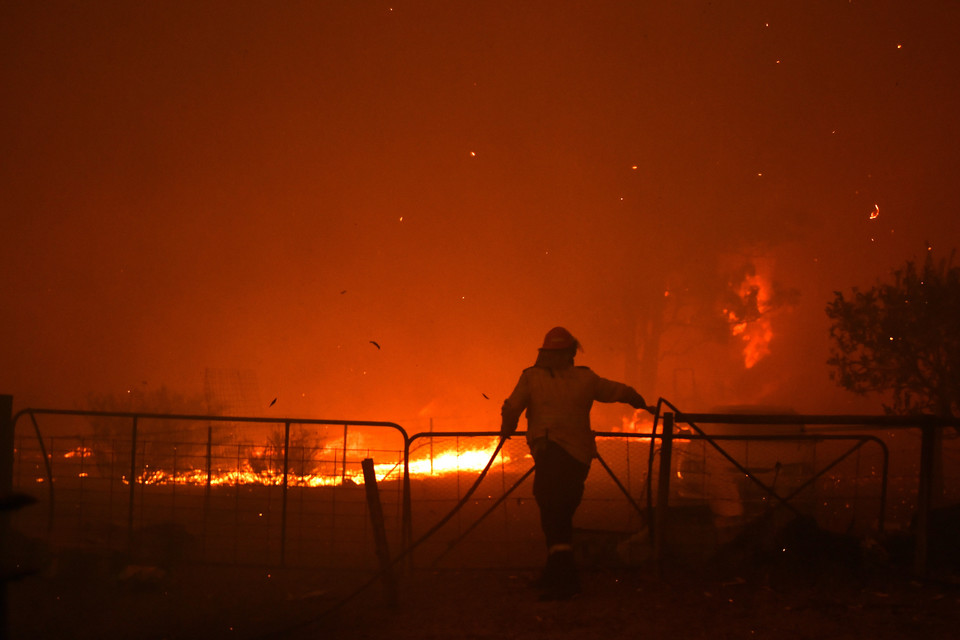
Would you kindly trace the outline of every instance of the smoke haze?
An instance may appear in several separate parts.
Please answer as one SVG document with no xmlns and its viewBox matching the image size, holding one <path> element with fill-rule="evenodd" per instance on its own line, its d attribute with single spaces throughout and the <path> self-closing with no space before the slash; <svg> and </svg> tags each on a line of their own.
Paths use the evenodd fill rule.
<svg viewBox="0 0 960 640">
<path fill-rule="evenodd" d="M 440 428 L 496 428 L 499 406 L 551 326 L 566 325 L 586 347 L 577 362 L 634 385 L 652 402 L 662 394 L 694 411 L 725 403 L 775 403 L 806 412 L 880 410 L 833 387 L 827 376 L 827 303 L 832 291 L 867 285 L 928 247 L 945 253 L 959 244 L 954 187 L 958 155 L 958 3 L 775 3 L 753 1 L 732 3 L 396 3 L 5 3 L 0 10 L 3 152 L 0 156 L 5 235 L 0 392 L 14 394 L 16 406 L 81 407 L 90 393 L 112 395 L 165 386 L 185 395 L 202 395 L 212 370 L 254 376 L 259 415 L 394 420 L 416 431 L 434 418 Z M 744 307 L 766 313 L 768 350 L 750 367 L 724 313 L 748 272 L 764 279 Z M 597 426 L 619 426 L 617 413 L 601 411 Z"/>
</svg>

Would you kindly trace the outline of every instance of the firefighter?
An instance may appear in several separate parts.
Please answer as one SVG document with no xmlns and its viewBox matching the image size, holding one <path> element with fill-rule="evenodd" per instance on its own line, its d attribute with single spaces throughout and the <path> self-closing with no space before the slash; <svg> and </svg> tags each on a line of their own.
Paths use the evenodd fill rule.
<svg viewBox="0 0 960 640">
<path fill-rule="evenodd" d="M 526 410 L 528 446 L 535 462 L 534 491 L 547 548 L 546 565 L 537 584 L 542 590 L 541 600 L 566 600 L 579 593 L 580 587 L 572 547 L 573 516 L 581 501 L 592 458 L 596 456 L 595 438 L 590 425 L 590 412 L 593 402 L 622 402 L 637 408 L 647 408 L 643 396 L 628 385 L 602 378 L 587 367 L 574 365 L 575 355 L 582 347 L 567 329 L 556 326 L 547 333 L 534 365 L 524 370 L 515 388 L 502 405 L 501 436 L 508 437 L 516 432 L 520 415 Z"/>
</svg>

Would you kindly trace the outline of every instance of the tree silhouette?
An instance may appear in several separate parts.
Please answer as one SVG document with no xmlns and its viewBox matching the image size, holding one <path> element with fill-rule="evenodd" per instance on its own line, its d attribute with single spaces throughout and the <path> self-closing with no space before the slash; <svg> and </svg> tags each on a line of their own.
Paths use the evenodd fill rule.
<svg viewBox="0 0 960 640">
<path fill-rule="evenodd" d="M 855 286 L 849 299 L 839 291 L 827 306 L 826 312 L 831 321 L 830 333 L 833 343 L 828 364 L 832 366 L 831 377 L 842 387 L 862 395 L 872 393 L 889 394 L 893 404 L 883 406 L 887 412 L 896 414 L 927 413 L 942 416 L 957 416 L 960 405 L 960 268 L 953 265 L 954 250 L 947 259 L 935 260 L 929 248 L 921 266 L 912 260 L 893 272 L 893 283 L 879 283 L 869 290 L 860 292 Z"/>
<path fill-rule="evenodd" d="M 207 423 L 194 421 L 140 420 L 137 425 L 138 451 L 136 459 L 139 474 L 143 472 L 147 463 L 154 468 L 173 468 L 175 454 L 182 460 L 200 459 L 205 448 Z M 185 396 L 164 386 L 158 388 L 134 387 L 122 394 L 88 394 L 85 405 L 88 410 L 100 412 L 151 413 L 216 414 L 217 410 L 209 405 L 202 396 Z M 88 416 L 92 436 L 87 444 L 92 450 L 95 464 L 103 478 L 116 473 L 126 474 L 129 470 L 132 439 L 132 421 L 128 418 Z"/>
</svg>

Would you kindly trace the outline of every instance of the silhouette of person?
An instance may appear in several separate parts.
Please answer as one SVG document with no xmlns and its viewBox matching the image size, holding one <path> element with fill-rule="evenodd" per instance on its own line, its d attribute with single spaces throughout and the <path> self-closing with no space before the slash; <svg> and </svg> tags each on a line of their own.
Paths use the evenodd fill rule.
<svg viewBox="0 0 960 640">
<path fill-rule="evenodd" d="M 590 411 L 594 401 L 609 403 L 622 402 L 637 408 L 648 409 L 642 395 L 628 385 L 603 378 L 584 366 L 575 366 L 574 358 L 581 345 L 564 327 L 555 327 L 547 333 L 534 365 L 524 370 L 514 389 L 502 406 L 501 436 L 508 437 L 516 432 L 521 414 L 526 411 L 527 427 L 526 440 L 535 462 L 534 491 L 547 549 L 546 564 L 537 585 L 542 589 L 541 600 L 566 600 L 580 592 L 580 584 L 573 553 L 573 517 L 581 502 L 592 459 L 596 456 L 595 438 L 590 426 Z"/>
</svg>

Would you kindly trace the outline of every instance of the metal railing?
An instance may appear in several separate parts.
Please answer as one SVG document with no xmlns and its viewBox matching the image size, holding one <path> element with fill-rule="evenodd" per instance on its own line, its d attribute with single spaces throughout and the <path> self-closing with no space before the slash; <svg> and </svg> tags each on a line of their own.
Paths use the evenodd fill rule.
<svg viewBox="0 0 960 640">
<path fill-rule="evenodd" d="M 38 494 L 41 504 L 18 517 L 24 524 L 59 545 L 75 546 L 86 541 L 132 552 L 146 546 L 184 545 L 189 556 L 212 562 L 287 564 L 291 549 L 303 563 L 353 564 L 366 555 L 353 551 L 341 538 L 364 540 L 369 534 L 362 491 L 362 458 L 377 457 L 380 480 L 389 486 L 383 495 L 397 529 L 409 506 L 404 500 L 406 476 L 403 452 L 408 436 L 400 424 L 372 421 L 256 418 L 252 417 L 27 409 L 13 417 L 14 426 L 28 420 L 35 434 L 20 434 L 15 438 L 12 489 Z M 43 437 L 37 417 L 111 421 L 110 433 Z M 255 442 L 229 431 L 260 426 L 275 429 Z M 292 428 L 309 431 L 313 444 L 291 443 Z M 312 544 L 326 537 L 316 550 Z"/>
<path fill-rule="evenodd" d="M 906 465 L 912 472 L 903 477 L 898 490 L 898 500 L 907 505 L 910 494 L 916 496 L 912 508 L 898 518 L 898 527 L 910 527 L 915 535 L 914 569 L 920 574 L 926 570 L 930 513 L 934 504 L 960 499 L 960 477 L 948 478 L 944 473 L 946 467 L 936 460 L 938 447 L 940 457 L 945 453 L 943 434 L 960 432 L 960 419 L 925 415 L 903 416 L 743 414 L 693 413 L 678 412 L 674 415 L 668 414 L 664 424 L 664 433 L 673 432 L 672 423 L 688 425 L 696 433 L 695 437 L 703 439 L 755 485 L 779 503 L 790 509 L 790 500 L 806 490 L 840 463 L 870 443 L 876 444 L 882 452 L 882 471 L 880 475 L 879 512 L 876 531 L 882 533 L 888 521 L 887 510 L 890 460 L 889 445 L 874 435 L 832 435 L 824 433 L 809 433 L 803 438 L 815 442 L 854 439 L 855 445 L 821 469 L 787 496 L 781 495 L 725 450 L 721 442 L 737 439 L 705 434 L 699 425 L 712 424 L 743 425 L 791 425 L 817 429 L 873 430 L 887 432 L 892 439 L 898 434 L 919 434 L 919 440 L 906 447 L 901 446 L 901 454 L 907 458 Z M 749 436 L 752 440 L 779 439 L 771 436 Z M 933 490 L 938 477 L 941 485 L 938 491 Z M 795 440 L 800 436 L 791 436 L 786 439 Z"/>
<path fill-rule="evenodd" d="M 436 466 L 441 451 L 461 462 L 467 450 L 488 457 L 496 432 L 408 433 L 394 422 L 27 409 L 9 419 L 9 488 L 37 495 L 41 504 L 17 514 L 17 525 L 56 544 L 136 551 L 185 555 L 206 562 L 374 569 L 373 546 L 361 484 L 361 460 L 374 458 L 385 504 L 386 529 L 394 549 L 401 549 L 455 505 L 478 473 L 475 462 L 439 472 Z M 683 492 L 692 480 L 680 463 L 698 446 L 735 471 L 744 515 L 777 509 L 813 514 L 826 527 L 884 530 L 890 524 L 890 452 L 884 439 L 874 434 L 810 432 L 791 435 L 728 436 L 704 433 L 701 424 L 774 424 L 881 430 L 920 435 L 916 460 L 896 476 L 896 525 L 903 528 L 905 517 L 915 522 L 922 540 L 933 495 L 933 435 L 956 422 L 925 417 L 663 413 L 661 430 L 648 433 L 599 432 L 599 460 L 593 465 L 579 516 L 607 560 L 645 529 L 651 558 L 662 557 L 671 514 L 698 504 L 702 513 L 710 500 L 693 501 Z M 432 566 L 483 561 L 495 565 L 538 564 L 543 551 L 530 479 L 533 463 L 520 436 L 505 444 L 501 457 L 470 502 L 416 556 Z M 782 463 L 772 475 L 738 454 L 738 446 L 749 457 L 755 448 L 799 445 L 814 453 L 810 464 L 787 471 Z M 60 420 L 75 427 L 78 419 L 88 428 L 83 434 L 43 437 L 41 430 Z M 273 428 L 256 442 L 249 441 L 247 430 Z M 111 428 L 90 433 L 90 421 L 110 421 Z M 29 423 L 32 433 L 13 433 Z M 685 425 L 690 434 L 677 432 L 675 425 Z M 922 541 L 917 556 L 925 561 Z M 435 467 L 424 471 L 423 460 Z"/>
</svg>

